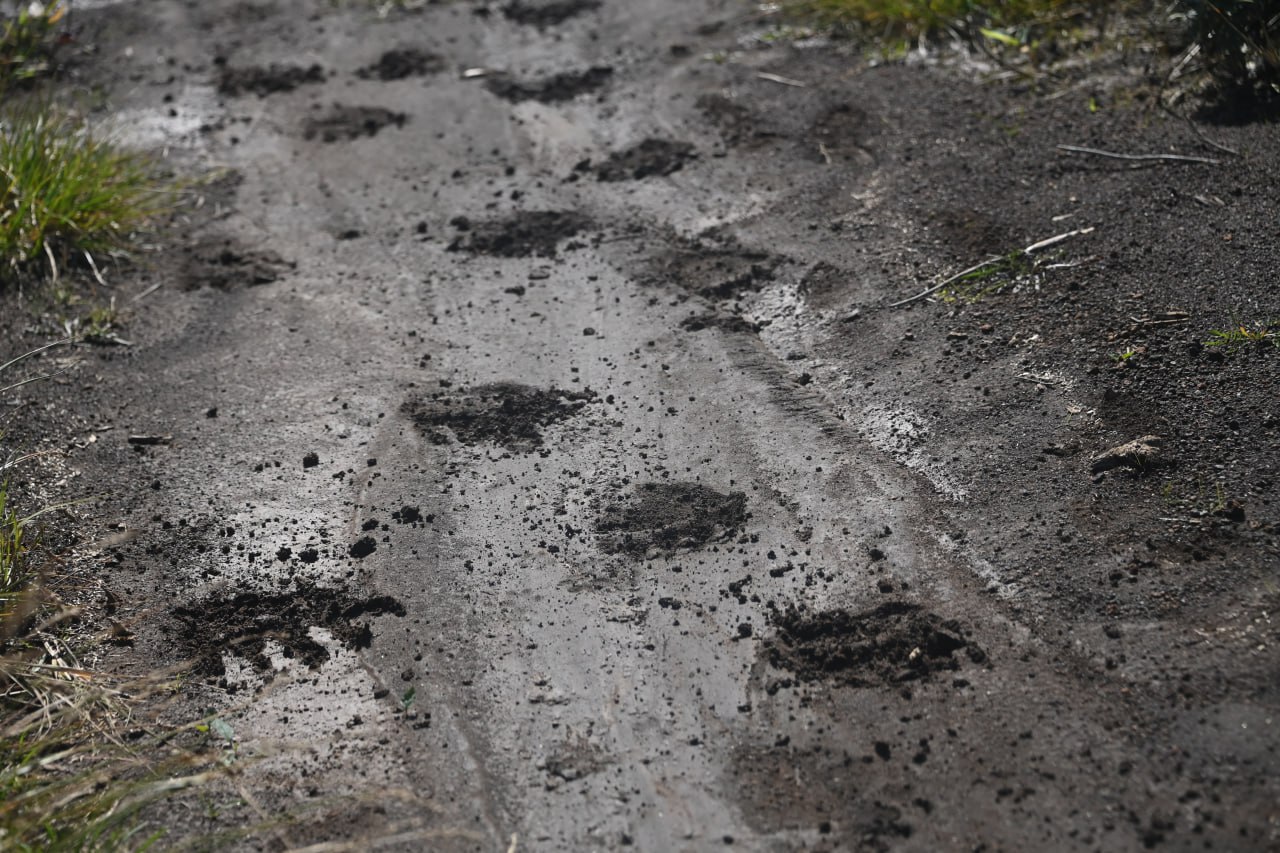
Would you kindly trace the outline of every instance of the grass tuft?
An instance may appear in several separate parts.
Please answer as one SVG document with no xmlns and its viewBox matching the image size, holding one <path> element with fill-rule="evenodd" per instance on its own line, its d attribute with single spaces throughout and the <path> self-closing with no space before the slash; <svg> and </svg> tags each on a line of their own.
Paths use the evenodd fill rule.
<svg viewBox="0 0 1280 853">
<path fill-rule="evenodd" d="M 73 118 L 46 107 L 27 106 L 0 117 L 0 281 L 39 261 L 47 262 L 56 277 L 59 266 L 84 256 L 93 265 L 92 254 L 126 249 L 134 231 L 167 208 L 168 202 L 148 157 L 119 148 Z"/>
<path fill-rule="evenodd" d="M 55 50 L 64 39 L 59 27 L 69 9 L 69 2 L 53 0 L 47 4 L 18 2 L 16 11 L 8 15 L 0 14 L 0 95 L 13 85 L 29 82 L 52 69 Z"/>
</svg>

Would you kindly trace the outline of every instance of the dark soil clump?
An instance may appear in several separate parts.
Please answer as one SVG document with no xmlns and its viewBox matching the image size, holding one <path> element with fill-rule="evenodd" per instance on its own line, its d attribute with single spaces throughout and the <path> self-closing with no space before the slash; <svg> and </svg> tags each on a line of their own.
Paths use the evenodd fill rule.
<svg viewBox="0 0 1280 853">
<path fill-rule="evenodd" d="M 232 239 L 215 239 L 197 245 L 182 255 L 182 269 L 179 277 L 184 289 L 191 290 L 206 286 L 228 291 L 238 287 L 269 284 L 296 268 L 296 264 L 286 260 L 273 250 L 254 250 L 245 248 Z"/>
<path fill-rule="evenodd" d="M 772 666 L 790 671 L 801 681 L 828 681 L 851 686 L 887 685 L 927 678 L 934 672 L 958 670 L 960 664 L 954 653 L 964 648 L 973 662 L 984 662 L 986 655 L 966 639 L 958 621 L 944 620 L 912 603 L 888 602 L 868 611 L 853 613 L 843 609 L 811 613 L 792 608 L 772 615 L 776 633 L 763 644 L 765 652 Z"/>
<path fill-rule="evenodd" d="M 276 93 L 289 92 L 305 84 L 322 83 L 327 79 L 324 70 L 318 63 L 305 68 L 300 66 L 273 64 L 267 67 L 255 66 L 236 69 L 224 67 L 219 78 L 218 92 L 228 96 L 239 96 L 249 92 L 261 97 Z"/>
<path fill-rule="evenodd" d="M 530 211 L 516 214 L 508 218 L 473 223 L 464 217 L 455 218 L 451 224 L 463 233 L 448 246 L 448 251 L 462 251 L 506 257 L 555 256 L 558 242 L 575 236 L 593 225 L 585 216 L 567 211 Z"/>
<path fill-rule="evenodd" d="M 650 138 L 626 149 L 612 153 L 606 161 L 595 170 L 598 180 L 605 182 L 614 182 L 643 179 L 652 176 L 666 176 L 682 169 L 685 164 L 696 156 L 694 148 L 690 143 Z"/>
<path fill-rule="evenodd" d="M 454 395 L 441 394 L 407 401 L 402 409 L 429 440 L 436 444 L 448 444 L 451 438 L 468 445 L 490 442 L 515 450 L 526 451 L 542 445 L 542 428 L 577 415 L 585 405 L 595 400 L 596 395 L 591 391 L 573 392 L 556 389 L 544 390 L 513 383 L 498 383 L 478 386 Z"/>
<path fill-rule="evenodd" d="M 384 81 L 400 80 L 409 77 L 437 73 L 445 70 L 446 62 L 442 57 L 416 48 L 400 48 L 386 51 L 376 63 L 358 70 L 356 75 L 364 79 L 376 79 Z"/>
<path fill-rule="evenodd" d="M 502 7 L 502 13 L 509 20 L 522 25 L 533 25 L 542 28 L 559 24 L 582 13 L 598 9 L 601 5 L 600 0 L 557 0 L 553 2 L 536 4 L 516 1 Z"/>
<path fill-rule="evenodd" d="M 672 551 L 682 548 L 695 548 L 730 538 L 744 525 L 748 517 L 745 493 L 739 492 L 721 493 L 701 485 L 690 483 L 648 483 L 638 485 L 632 495 L 620 502 L 606 506 L 595 524 L 602 548 L 607 552 L 643 556 L 653 549 Z"/>
<path fill-rule="evenodd" d="M 687 317 L 680 324 L 680 328 L 686 331 L 695 332 L 713 328 L 728 332 L 737 332 L 754 333 L 760 331 L 760 326 L 739 315 L 710 312 Z"/>
<path fill-rule="evenodd" d="M 272 673 L 272 665 L 266 653 L 269 639 L 282 646 L 285 657 L 299 659 L 310 668 L 316 668 L 330 658 L 328 651 L 308 635 L 312 627 L 326 627 L 341 644 L 353 649 L 369 647 L 372 637 L 370 624 L 360 618 L 390 614 L 403 617 L 407 611 L 399 601 L 389 595 L 360 599 L 347 590 L 320 587 L 300 581 L 295 591 L 273 594 L 252 591 L 239 593 L 230 598 L 212 598 L 175 608 L 172 613 L 182 624 L 181 630 L 173 630 L 174 638 L 180 650 L 194 658 L 194 672 L 205 677 L 220 677 L 226 673 L 221 654 L 227 652 L 248 660 L 259 673 Z"/>
<path fill-rule="evenodd" d="M 654 261 L 647 277 L 652 283 L 672 285 L 711 300 L 724 301 L 732 300 L 744 293 L 758 291 L 773 280 L 779 259 L 765 252 L 749 250 L 735 246 L 719 247 L 692 244 L 678 247 Z"/>
<path fill-rule="evenodd" d="M 327 114 L 319 117 L 308 119 L 304 126 L 304 137 L 309 140 L 318 137 L 324 142 L 332 142 L 355 139 L 364 136 L 374 136 L 389 124 L 401 128 L 408 119 L 406 114 L 379 107 L 335 105 Z"/>
<path fill-rule="evenodd" d="M 493 74 L 488 79 L 485 86 L 496 96 L 512 102 L 534 100 L 545 103 L 553 103 L 571 100 L 579 95 L 599 89 L 612 77 L 613 69 L 608 66 L 596 66 L 580 72 L 565 72 L 535 81 L 521 82 L 506 74 Z"/>
</svg>

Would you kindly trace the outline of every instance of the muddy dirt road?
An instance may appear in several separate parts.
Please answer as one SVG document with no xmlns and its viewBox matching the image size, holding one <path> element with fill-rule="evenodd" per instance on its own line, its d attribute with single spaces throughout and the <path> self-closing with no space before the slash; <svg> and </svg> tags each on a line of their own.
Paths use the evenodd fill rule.
<svg viewBox="0 0 1280 853">
<path fill-rule="evenodd" d="M 137 302 L 129 352 L 100 354 L 78 410 L 86 428 L 115 427 L 73 461 L 111 486 L 100 511 L 135 537 L 108 552 L 104 581 L 135 618 L 136 646 L 111 653 L 121 669 L 194 659 L 190 705 L 224 712 L 246 754 L 266 751 L 240 781 L 255 810 L 296 815 L 240 843 L 276 849 L 334 840 L 439 850 L 986 850 L 1273 849 L 1280 841 L 1277 665 L 1276 376 L 1280 353 L 1209 354 L 1195 343 L 1239 316 L 1276 316 L 1278 141 L 1264 124 L 1211 128 L 1243 157 L 1142 169 L 1056 151 L 1056 143 L 1205 154 L 1188 126 L 1135 104 L 1089 112 L 1087 86 L 1055 100 L 924 64 L 872 67 L 827 45 L 764 44 L 753 8 L 718 0 L 431 5 L 381 19 L 356 3 L 186 3 L 163 0 L 90 12 L 125 130 L 195 169 L 218 170 L 179 245 L 132 275 Z M 1076 228 L 1044 267 L 984 300 L 887 306 L 970 264 Z M 1147 434 L 1161 435 L 1171 468 L 1091 472 L 1092 454 Z M 251 809 L 189 807 L 158 816 L 179 834 L 207 835 L 258 820 Z M 172 435 L 170 444 L 128 444 L 127 435 Z"/>
</svg>

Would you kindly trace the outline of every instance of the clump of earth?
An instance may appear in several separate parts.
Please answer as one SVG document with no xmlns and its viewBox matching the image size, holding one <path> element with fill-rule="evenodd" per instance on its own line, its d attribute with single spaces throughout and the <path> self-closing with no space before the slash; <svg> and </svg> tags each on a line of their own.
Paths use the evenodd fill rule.
<svg viewBox="0 0 1280 853">
<path fill-rule="evenodd" d="M 775 613 L 771 619 L 776 632 L 763 643 L 764 654 L 774 667 L 789 671 L 800 681 L 826 681 L 849 686 L 889 685 L 927 678 L 937 672 L 959 670 L 960 661 L 956 654 L 962 650 L 977 664 L 986 660 L 986 655 L 966 638 L 964 629 L 956 620 L 945 620 L 915 604 L 893 600 L 861 613 L 839 608 L 814 612 L 794 607 Z"/>
<path fill-rule="evenodd" d="M 576 415 L 597 396 L 591 391 L 569 391 L 558 389 L 541 389 L 514 383 L 496 383 L 476 386 L 454 394 L 441 394 L 410 399 L 401 409 L 432 443 L 446 444 L 453 440 L 468 445 L 494 443 L 519 451 L 527 451 L 542 445 L 544 428 Z"/>
</svg>

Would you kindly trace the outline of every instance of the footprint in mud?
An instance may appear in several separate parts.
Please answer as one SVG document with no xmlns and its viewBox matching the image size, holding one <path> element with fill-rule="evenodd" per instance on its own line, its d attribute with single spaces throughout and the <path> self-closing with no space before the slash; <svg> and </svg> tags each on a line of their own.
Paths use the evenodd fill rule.
<svg viewBox="0 0 1280 853">
<path fill-rule="evenodd" d="M 375 617 L 388 614 L 403 617 L 407 611 L 399 601 L 389 596 L 361 598 L 346 590 L 321 587 L 298 581 L 296 591 L 273 594 L 248 591 L 229 597 L 212 597 L 195 603 L 174 608 L 172 612 L 183 627 L 172 632 L 177 648 L 194 659 L 193 671 L 203 676 L 216 678 L 226 674 L 222 654 L 226 652 L 246 660 L 259 672 L 271 677 L 272 665 L 267 655 L 268 641 L 278 644 L 287 658 L 296 658 L 313 670 L 329 659 L 329 652 L 308 635 L 312 627 L 325 627 L 342 645 L 352 649 L 367 648 L 372 640 L 371 626 L 361 617 Z"/>
<path fill-rule="evenodd" d="M 376 79 L 384 81 L 400 80 L 412 76 L 420 76 L 442 72 L 446 67 L 446 61 L 438 55 L 412 47 L 403 47 L 390 50 L 382 54 L 378 61 L 369 66 L 357 70 L 356 75 L 363 79 Z"/>
<path fill-rule="evenodd" d="M 579 95 L 599 89 L 612 77 L 613 69 L 608 66 L 595 66 L 584 71 L 559 73 L 542 79 L 525 82 L 518 81 L 508 74 L 496 73 L 489 76 L 485 85 L 494 95 L 514 103 L 531 100 L 547 103 L 555 103 L 571 100 Z"/>
<path fill-rule="evenodd" d="M 793 607 L 773 613 L 770 620 L 776 633 L 763 642 L 763 649 L 772 666 L 792 672 L 800 681 L 827 681 L 850 686 L 890 685 L 927 678 L 934 672 L 958 670 L 960 662 L 954 654 L 963 649 L 973 663 L 984 663 L 986 655 L 966 638 L 963 628 L 954 620 L 945 621 L 914 603 L 888 602 L 868 611 L 852 613 L 844 609 L 810 612 Z"/>
<path fill-rule="evenodd" d="M 614 152 L 596 170 L 597 180 L 604 182 L 617 182 L 629 180 L 639 180 L 652 176 L 666 176 L 678 171 L 688 162 L 697 156 L 691 143 L 654 138 L 648 138 L 628 148 Z"/>
<path fill-rule="evenodd" d="M 497 383 L 477 386 L 455 394 L 440 394 L 408 400 L 401 409 L 425 436 L 435 444 L 448 444 L 451 437 L 462 444 L 471 445 L 487 442 L 501 445 L 512 451 L 527 452 L 543 444 L 542 429 L 576 415 L 597 396 L 591 391 L 574 392 L 555 389 L 544 390 L 514 383 Z"/>
<path fill-rule="evenodd" d="M 527 3 L 516 0 L 502 7 L 501 11 L 507 19 L 522 25 L 532 25 L 541 28 L 557 25 L 580 14 L 600 8 L 602 0 L 556 0 L 546 3 Z"/>
<path fill-rule="evenodd" d="M 323 68 L 316 63 L 308 67 L 273 64 L 265 67 L 257 66 L 238 68 L 223 67 L 219 77 L 218 92 L 227 96 L 239 96 L 248 92 L 263 97 L 271 94 L 291 91 L 305 84 L 322 83 L 327 79 Z"/>
<path fill-rule="evenodd" d="M 594 525 L 603 551 L 643 557 L 653 552 L 670 552 L 685 548 L 695 548 L 730 539 L 742 528 L 749 516 L 746 510 L 746 495 L 741 492 L 722 493 L 695 483 L 647 483 L 639 485 L 623 500 L 605 506 Z"/>
<path fill-rule="evenodd" d="M 323 142 L 329 143 L 341 140 L 351 140 L 366 136 L 374 136 L 390 124 L 401 128 L 408 120 L 408 115 L 380 107 L 335 105 L 325 115 L 310 118 L 304 123 L 303 134 L 309 140 L 319 137 Z"/>
<path fill-rule="evenodd" d="M 776 269 L 782 262 L 780 258 L 761 251 L 749 250 L 736 245 L 718 246 L 685 242 L 651 261 L 643 278 L 652 284 L 669 285 L 695 293 L 707 299 L 730 301 L 746 293 L 760 290 L 774 278 Z"/>
<path fill-rule="evenodd" d="M 526 211 L 502 219 L 473 222 L 465 217 L 455 217 L 450 224 L 461 233 L 447 248 L 448 251 L 460 251 L 506 257 L 554 256 L 559 242 L 574 237 L 594 224 L 587 217 L 568 211 Z"/>
<path fill-rule="evenodd" d="M 253 286 L 271 283 L 296 268 L 296 264 L 286 260 L 274 251 L 247 249 L 231 238 L 205 240 L 183 253 L 178 277 L 184 289 L 193 290 L 203 286 L 224 290 L 230 290 L 240 286 Z"/>
</svg>

